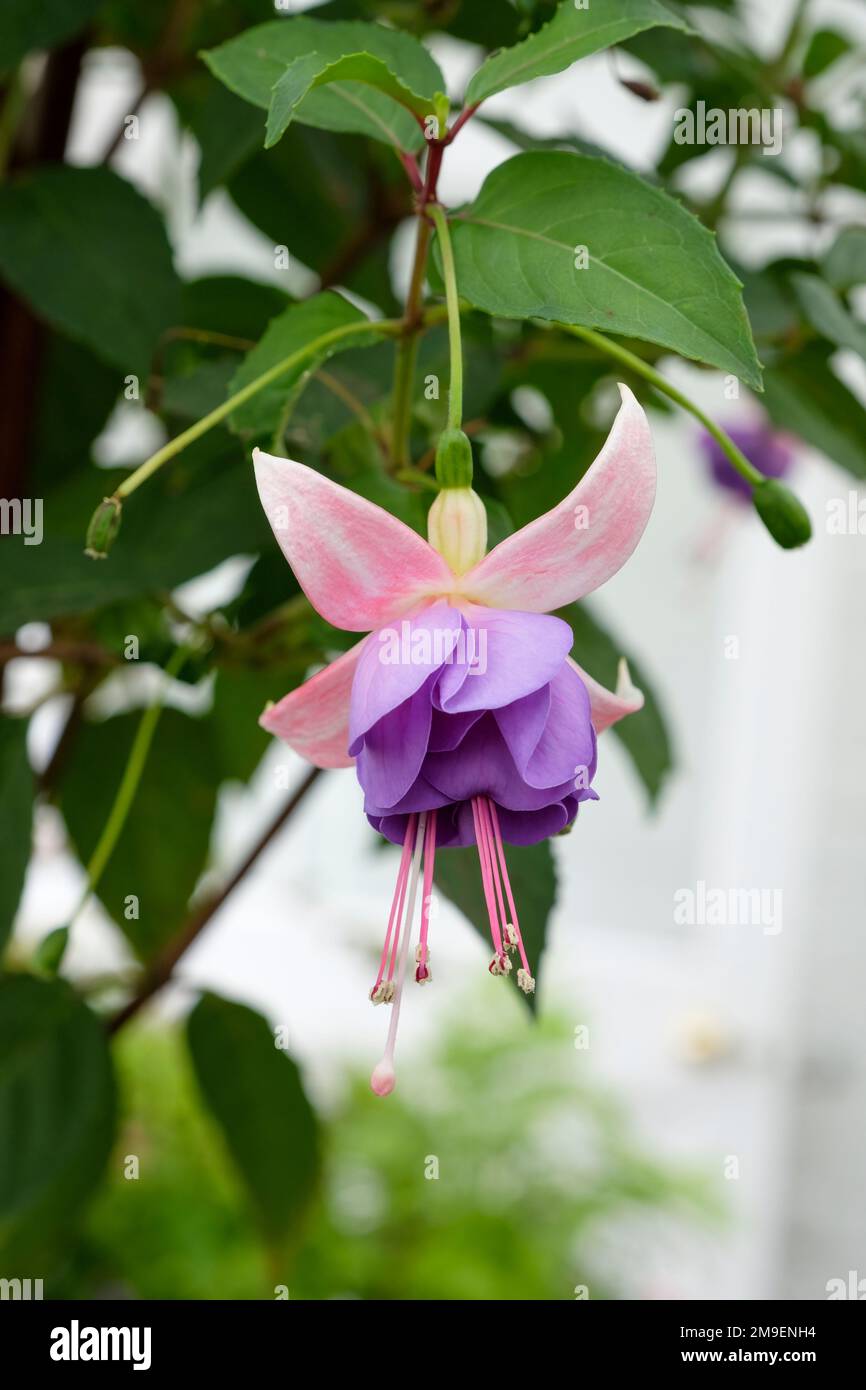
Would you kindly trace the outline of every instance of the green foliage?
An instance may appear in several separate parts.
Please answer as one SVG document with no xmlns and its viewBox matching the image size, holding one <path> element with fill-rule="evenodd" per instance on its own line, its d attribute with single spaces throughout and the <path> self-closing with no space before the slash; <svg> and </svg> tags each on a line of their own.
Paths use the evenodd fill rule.
<svg viewBox="0 0 866 1390">
<path fill-rule="evenodd" d="M 341 1102 L 322 1120 L 320 1194 L 308 1211 L 303 1239 L 291 1250 L 265 1261 L 241 1177 L 225 1146 L 213 1143 L 213 1125 L 202 1109 L 181 1039 L 175 1032 L 140 1028 L 121 1040 L 117 1059 L 129 1108 L 120 1148 L 142 1154 L 143 1181 L 127 1182 L 118 1170 L 92 1210 L 57 1295 L 84 1297 L 108 1286 L 145 1299 L 162 1297 L 168 1288 L 176 1298 L 274 1298 L 274 1284 L 287 1284 L 292 1300 L 346 1297 L 365 1299 L 571 1299 L 577 1283 L 590 1283 L 593 1298 L 623 1296 L 634 1271 L 598 1266 L 597 1240 L 605 1230 L 644 1212 L 670 1231 L 718 1218 L 719 1202 L 707 1177 L 657 1161 L 635 1138 L 621 1104 L 586 1077 L 586 1054 L 574 1050 L 571 1028 L 550 1016 L 530 1027 L 510 1000 L 497 991 L 498 1006 L 490 1010 L 471 997 L 456 1018 L 425 1071 L 422 1083 L 381 1100 L 370 1093 L 366 1078 L 349 1074 Z M 439 1179 L 427 1179 L 427 1155 L 439 1156 Z"/>
<path fill-rule="evenodd" d="M 318 618 L 283 560 L 255 492 L 249 449 L 256 442 L 313 466 L 425 534 L 452 368 L 441 273 L 425 245 L 423 215 L 476 103 L 616 46 L 610 69 L 628 87 L 632 57 L 685 108 L 785 108 L 785 151 L 771 159 L 747 144 L 726 151 L 728 176 L 708 198 L 680 175 L 707 147 L 670 138 L 655 168 L 638 173 L 576 129 L 533 135 L 520 101 L 483 125 L 521 153 L 497 167 L 465 208 L 449 210 L 461 304 L 464 426 L 493 544 L 559 502 L 591 464 L 605 438 L 613 378 L 625 380 L 647 408 L 664 408 L 642 372 L 673 352 L 758 390 L 771 423 L 817 448 L 855 479 L 866 479 L 866 409 L 846 383 L 845 354 L 866 355 L 860 288 L 866 278 L 866 231 L 853 225 L 812 236 L 835 216 L 838 188 L 866 185 L 863 132 L 837 128 L 835 93 L 855 66 L 850 38 L 803 15 L 776 53 L 757 52 L 740 6 L 720 0 L 725 18 L 655 0 L 548 1 L 331 0 L 311 14 L 273 18 L 265 0 L 223 0 L 189 7 L 129 0 L 5 0 L 0 18 L 0 365 L 12 491 L 44 502 L 44 540 L 33 547 L 11 534 L 0 543 L 0 629 L 8 655 L 23 624 L 48 623 L 53 695 L 73 698 L 70 722 L 40 781 L 40 794 L 61 808 L 72 846 L 85 864 L 102 834 L 150 688 L 141 673 L 191 641 L 182 676 L 198 714 L 164 710 L 127 822 L 98 887 L 104 907 L 145 969 L 177 940 L 205 871 L 220 788 L 252 777 L 269 743 L 258 714 L 355 640 Z M 76 1255 L 69 1291 L 101 1292 L 115 1281 L 143 1296 L 265 1296 L 291 1280 L 292 1296 L 561 1298 L 592 1271 L 593 1231 L 607 1214 L 676 1197 L 683 1187 L 635 1152 L 617 1115 L 566 1067 L 562 1035 L 542 1022 L 533 1042 L 507 985 L 487 991 L 512 1016 L 502 1037 L 460 1035 L 440 1059 L 432 1084 L 379 1102 L 358 1082 L 329 1125 L 313 1116 L 297 1068 L 251 1010 L 206 995 L 189 1019 L 189 1054 L 172 1037 L 123 1046 L 128 1147 L 148 1164 L 148 1182 L 128 1183 L 114 1167 Z M 35 976 L 0 977 L 0 1239 L 16 1258 L 58 1260 L 102 1171 L 113 1132 L 114 1090 L 103 1025 L 59 977 L 76 923 L 47 930 L 29 957 Z M 91 72 L 103 49 L 134 54 L 148 85 L 145 115 L 165 98 L 200 148 L 197 189 L 167 185 L 154 206 L 125 175 L 135 153 L 108 122 L 85 166 L 62 163 L 80 71 Z M 260 235 L 261 271 L 178 279 L 164 214 L 195 195 L 227 195 Z M 21 717 L 0 724 L 0 821 L 5 851 L 0 946 L 11 933 L 30 852 L 34 787 Z M 780 218 L 798 221 L 802 254 L 739 270 L 725 258 L 744 176 L 757 169 L 786 191 Z M 621 742 L 652 805 L 672 774 L 674 738 L 648 672 L 628 657 L 647 704 L 605 736 Z M 529 958 L 538 975 L 557 883 L 549 844 L 508 853 Z M 536 1145 L 536 1130 L 561 1110 L 587 1127 L 596 1166 L 572 1164 L 562 1184 Z M 611 687 L 622 645 L 585 603 L 568 608 L 578 661 Z M 467 849 L 438 856 L 437 884 L 480 931 L 487 917 L 475 855 Z M 461 117 L 451 112 L 426 35 L 478 45 Z M 809 524 L 795 498 L 767 483 L 754 502 L 779 544 L 802 542 Z M 296 303 L 272 283 L 269 243 L 318 277 L 318 291 Z M 421 249 L 408 302 L 395 270 L 408 219 Z M 120 466 L 97 467 L 110 451 L 102 432 L 119 417 L 135 439 Z M 102 563 L 83 554 L 87 524 L 106 497 L 92 549 L 104 554 L 117 516 L 123 525 Z M 191 601 L 178 588 L 217 569 L 219 598 Z M 426 1182 L 417 1155 L 440 1154 L 449 1183 Z M 787 150 L 799 130 L 813 146 L 807 177 Z M 151 431 L 168 441 L 138 473 Z M 596 328 L 618 340 L 576 338 L 567 328 Z M 112 1000 L 129 979 L 99 982 Z"/>
<path fill-rule="evenodd" d="M 595 327 L 661 344 L 688 357 L 737 373 L 748 385 L 760 387 L 760 371 L 737 280 L 720 256 L 712 236 L 679 204 L 629 171 L 603 160 L 575 154 L 526 152 L 495 168 L 472 205 L 458 214 L 453 237 L 460 293 L 485 312 L 512 318 L 538 318 Z M 581 247 L 586 253 L 586 266 L 578 265 Z"/>
<path fill-rule="evenodd" d="M 114 1135 L 115 1088 L 107 1041 L 101 1024 L 65 983 L 20 975 L 0 977 L 0 1249 L 4 1270 L 22 1269 L 56 1251 L 58 1241 L 80 1217 L 81 1205 L 100 1180 Z"/>
<path fill-rule="evenodd" d="M 349 22 L 329 22 L 297 16 L 259 25 L 203 55 L 212 73 L 236 94 L 267 111 L 270 107 L 274 86 L 283 76 L 287 65 L 314 54 L 329 62 L 364 52 L 377 59 L 410 91 L 432 94 L 445 88 L 441 72 L 425 48 L 409 35 L 380 25 Z M 424 137 L 415 119 L 386 91 L 372 90 L 360 82 L 345 80 L 310 92 L 300 103 L 295 119 L 328 130 L 361 134 L 408 151 L 420 148 Z"/>
<path fill-rule="evenodd" d="M 56 167 L 31 172 L 0 188 L 0 274 L 54 326 L 91 348 L 102 360 L 126 373 L 146 375 L 159 336 L 178 320 L 179 289 L 162 220 L 154 208 L 124 180 L 111 170 Z"/>
<path fill-rule="evenodd" d="M 592 0 L 591 5 L 579 9 L 571 0 L 563 0 L 550 22 L 515 46 L 496 52 L 485 61 L 472 77 L 466 92 L 466 105 L 480 103 L 496 93 L 539 77 L 557 73 L 590 54 L 608 48 L 646 29 L 659 25 L 687 30 L 689 25 L 656 0 Z"/>
<path fill-rule="evenodd" d="M 139 956 L 146 959 L 175 934 L 185 914 L 189 898 L 206 863 L 217 791 L 213 741 L 208 723 L 168 709 L 161 716 L 149 758 L 120 841 L 98 885 L 100 900 Z M 84 725 L 63 774 L 62 806 L 66 823 L 81 858 L 86 863 L 95 848 L 112 803 L 140 718 L 138 712 Z"/>
<path fill-rule="evenodd" d="M 3 845 L 3 871 L 0 875 L 0 951 L 9 938 L 22 889 L 30 854 L 33 793 L 33 780 L 27 752 L 27 721 L 10 719 L 0 722 L 0 841 Z"/>
<path fill-rule="evenodd" d="M 271 322 L 258 344 L 245 357 L 230 383 L 229 394 L 234 395 L 285 358 L 302 351 L 318 339 L 337 330 L 368 323 L 368 318 L 339 294 L 328 292 L 287 308 Z M 367 339 L 363 332 L 356 336 L 349 334 L 339 342 L 311 354 L 232 413 L 232 426 L 239 431 L 257 432 L 274 430 L 281 418 L 287 418 L 288 409 L 307 377 L 327 360 L 334 352 L 356 346 Z"/>
<path fill-rule="evenodd" d="M 306 1097 L 297 1066 L 280 1046 L 263 1018 L 248 1007 L 205 994 L 190 1015 L 187 1027 L 188 1043 L 197 1078 L 208 1107 L 219 1124 L 228 1147 L 246 1185 L 265 1241 L 275 1250 L 298 1235 L 301 1222 L 314 1191 L 319 1163 L 319 1138 L 316 1117 Z"/>
<path fill-rule="evenodd" d="M 618 664 L 623 655 L 627 657 L 632 681 L 644 694 L 644 705 L 641 710 L 614 725 L 608 737 L 615 737 L 624 747 L 638 776 L 645 787 L 651 806 L 657 802 L 664 784 L 673 767 L 673 753 L 666 720 L 650 681 L 638 663 L 622 649 L 617 639 L 596 620 L 586 602 L 571 605 L 558 614 L 571 626 L 575 638 L 574 655 L 579 664 L 596 679 L 611 689 L 615 689 Z M 604 756 L 603 742 L 599 755 Z"/>
<path fill-rule="evenodd" d="M 269 148 L 276 144 L 291 124 L 302 101 L 311 91 L 339 82 L 360 83 L 386 95 L 412 113 L 422 122 L 434 112 L 431 98 L 420 96 L 403 83 L 382 60 L 368 53 L 347 54 L 333 60 L 313 52 L 295 59 L 273 87 L 269 106 L 265 147 Z"/>
<path fill-rule="evenodd" d="M 85 26 L 97 9 L 102 0 L 41 0 L 37 6 L 30 0 L 4 0 L 0 16 L 0 72 L 10 72 L 24 56 L 35 49 L 51 47 L 68 39 Z"/>
</svg>

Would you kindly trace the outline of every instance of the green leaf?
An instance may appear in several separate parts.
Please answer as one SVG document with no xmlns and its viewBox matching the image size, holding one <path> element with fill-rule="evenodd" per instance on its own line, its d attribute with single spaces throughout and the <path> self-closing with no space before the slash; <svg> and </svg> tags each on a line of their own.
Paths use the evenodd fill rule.
<svg viewBox="0 0 866 1390">
<path fill-rule="evenodd" d="M 610 733 L 621 742 L 648 794 L 651 805 L 656 803 L 665 781 L 674 766 L 670 739 L 663 713 L 653 689 L 640 665 L 627 655 L 632 681 L 644 693 L 645 703 L 641 710 L 624 718 L 611 728 Z M 585 603 L 569 605 L 558 614 L 571 626 L 575 639 L 573 652 L 576 660 L 588 673 L 610 689 L 615 689 L 618 663 L 621 657 L 626 654 L 615 636 L 598 623 Z"/>
<path fill-rule="evenodd" d="M 821 267 L 828 282 L 835 288 L 843 291 L 866 283 L 866 228 L 853 226 L 842 229 L 836 239 L 822 258 Z"/>
<path fill-rule="evenodd" d="M 778 427 L 794 432 L 856 478 L 866 479 L 866 411 L 854 395 L 833 373 L 825 345 L 816 343 L 809 345 L 798 354 L 766 370 L 763 404 Z"/>
<path fill-rule="evenodd" d="M 3 870 L 0 876 L 0 951 L 10 937 L 23 886 L 31 849 L 32 811 L 34 787 L 27 751 L 27 720 L 5 718 L 0 721 L 0 840 L 3 846 Z"/>
<path fill-rule="evenodd" d="M 797 273 L 790 277 L 806 318 L 817 331 L 837 347 L 854 351 L 866 360 L 866 328 L 856 321 L 831 287 L 817 275 Z"/>
<path fill-rule="evenodd" d="M 453 218 L 453 239 L 459 294 L 488 313 L 510 318 L 534 318 L 580 324 L 656 343 L 690 358 L 734 373 L 750 386 L 760 389 L 761 375 L 737 279 L 718 252 L 714 237 L 680 204 L 633 173 L 604 160 L 565 152 L 518 154 L 492 171 L 475 202 Z M 576 268 L 577 248 L 586 248 L 586 268 Z"/>
<path fill-rule="evenodd" d="M 803 75 L 808 79 L 814 78 L 851 50 L 851 44 L 845 37 L 836 31 L 828 29 L 819 29 L 812 34 L 803 62 Z"/>
<path fill-rule="evenodd" d="M 191 95 L 184 84 L 170 90 L 182 119 L 195 137 L 200 149 L 198 176 L 199 197 L 202 201 L 215 188 L 222 184 L 260 148 L 262 123 L 259 111 L 207 74 L 207 85 L 203 91 L 195 84 Z"/>
<path fill-rule="evenodd" d="M 85 26 L 100 5 L 101 0 L 41 0 L 35 5 L 32 0 L 4 0 L 0 12 L 0 71 L 11 71 L 27 53 L 35 49 L 49 48 L 69 38 Z"/>
<path fill-rule="evenodd" d="M 389 250 L 392 231 L 412 212 L 412 192 L 405 175 L 389 149 L 372 142 L 364 142 L 294 123 L 273 151 L 260 150 L 235 173 L 228 186 L 231 197 L 243 213 L 277 245 L 289 245 L 293 259 L 314 270 L 329 286 L 336 280 L 387 314 L 397 310 L 389 270 Z M 368 247 L 366 256 L 357 254 L 362 247 Z M 292 212 L 302 206 L 302 218 Z"/>
<path fill-rule="evenodd" d="M 691 32 L 685 21 L 656 0 L 593 0 L 585 8 L 577 8 L 572 0 L 563 0 L 550 22 L 515 46 L 495 53 L 486 60 L 470 80 L 464 104 L 474 105 L 507 88 L 562 71 L 581 58 L 610 47 L 644 30 L 660 25 Z"/>
<path fill-rule="evenodd" d="M 443 76 L 427 50 L 409 34 L 382 25 L 359 22 L 326 22 L 301 16 L 274 21 L 249 29 L 236 38 L 201 55 L 214 75 L 235 93 L 264 110 L 270 109 L 273 88 L 294 60 L 316 54 L 331 62 L 363 51 L 380 60 L 398 80 L 414 93 L 433 93 L 444 90 Z M 360 133 L 408 151 L 420 149 L 424 137 L 414 118 L 386 92 L 372 90 L 362 83 L 344 80 L 310 92 L 300 103 L 295 119 L 326 130 Z"/>
<path fill-rule="evenodd" d="M 44 1266 L 28 1267 L 23 1261 L 46 1258 L 61 1233 L 74 1223 L 84 1202 L 100 1178 L 112 1145 L 115 1117 L 115 1089 L 105 1030 L 99 1020 L 64 983 L 19 975 L 0 978 L 0 1250 L 4 1275 L 39 1273 Z"/>
<path fill-rule="evenodd" d="M 556 899 L 557 885 L 555 864 L 549 840 L 530 846 L 505 846 L 505 854 L 522 936 L 531 971 L 538 983 L 540 974 L 548 921 Z M 476 847 L 443 850 L 436 859 L 436 884 L 467 918 L 486 942 L 492 959 L 493 949 Z M 526 995 L 517 990 L 533 1012 L 537 1005 L 537 994 Z M 508 978 L 516 982 L 516 965 Z"/>
<path fill-rule="evenodd" d="M 399 80 L 386 64 L 369 53 L 346 54 L 334 60 L 317 53 L 310 53 L 294 60 L 273 87 L 268 114 L 265 148 L 270 148 L 277 143 L 292 122 L 302 101 L 312 90 L 341 81 L 358 82 L 384 93 L 416 116 L 422 123 L 434 111 L 432 99 L 417 94 Z"/>
<path fill-rule="evenodd" d="M 179 288 L 164 227 L 156 210 L 129 184 L 107 168 L 42 167 L 0 188 L 0 275 L 50 323 L 91 348 L 104 361 L 124 371 L 146 376 L 158 337 L 179 318 Z"/>
<path fill-rule="evenodd" d="M 260 1228 L 269 1244 L 275 1245 L 296 1235 L 316 1188 L 319 1166 L 319 1138 L 316 1117 L 305 1094 L 297 1066 L 277 1043 L 265 1019 L 248 1007 L 206 993 L 188 1019 L 188 1043 L 198 1082 L 249 1192 Z"/>
<path fill-rule="evenodd" d="M 33 475 L 29 483 L 35 494 L 44 498 L 53 486 L 65 480 L 90 458 L 92 444 L 104 427 L 122 389 L 123 381 L 119 373 L 95 356 L 89 349 L 58 334 L 49 334 L 40 363 L 38 399 L 33 424 Z"/>
<path fill-rule="evenodd" d="M 162 711 L 150 753 L 123 831 L 97 888 L 100 900 L 141 958 L 146 959 L 175 934 L 185 915 L 188 901 L 207 860 L 219 775 L 215 767 L 214 748 L 207 722 L 170 709 Z M 83 725 L 72 749 L 61 779 L 61 807 L 72 839 L 83 863 L 89 861 L 109 814 L 142 712 L 138 711 Z M 130 898 L 137 898 L 137 908 L 130 908 Z M 135 909 L 138 917 L 125 915 Z"/>
<path fill-rule="evenodd" d="M 356 324 L 363 326 L 370 322 L 364 314 L 340 295 L 329 291 L 290 306 L 270 322 L 261 340 L 245 357 L 232 380 L 229 394 L 234 394 L 282 360 L 305 347 L 332 330 Z M 325 347 L 286 373 L 234 411 L 230 417 L 232 428 L 239 432 L 273 430 L 283 413 L 297 396 L 311 373 L 336 352 L 374 340 L 373 334 L 349 335 L 335 344 Z"/>
</svg>

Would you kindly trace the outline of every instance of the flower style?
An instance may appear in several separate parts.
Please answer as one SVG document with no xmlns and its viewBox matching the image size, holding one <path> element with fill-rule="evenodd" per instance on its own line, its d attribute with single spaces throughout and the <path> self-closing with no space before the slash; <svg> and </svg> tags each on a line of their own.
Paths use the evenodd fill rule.
<svg viewBox="0 0 866 1390">
<path fill-rule="evenodd" d="M 394 1087 L 393 1054 L 418 886 L 423 885 L 415 979 L 430 982 L 429 919 L 436 849 L 476 844 L 493 945 L 490 973 L 506 975 L 518 954 L 517 984 L 527 993 L 535 989 L 506 866 L 505 843 L 529 845 L 567 828 L 593 792 L 597 734 L 644 703 L 622 660 L 616 692 L 606 690 L 571 659 L 572 629 L 552 612 L 596 589 L 617 571 L 633 551 L 649 518 L 655 495 L 655 464 L 647 417 L 627 387 L 621 386 L 622 403 L 607 440 L 592 466 L 560 504 L 487 552 L 484 511 L 471 488 L 445 488 L 430 509 L 430 544 L 386 511 L 302 464 L 254 451 L 259 496 L 281 547 L 310 603 L 335 627 L 369 634 L 346 653 L 264 712 L 260 722 L 315 765 L 331 768 L 355 765 L 369 822 L 403 850 L 381 960 L 371 999 L 394 1005 L 386 1050 L 370 1082 L 380 1096 Z"/>
</svg>

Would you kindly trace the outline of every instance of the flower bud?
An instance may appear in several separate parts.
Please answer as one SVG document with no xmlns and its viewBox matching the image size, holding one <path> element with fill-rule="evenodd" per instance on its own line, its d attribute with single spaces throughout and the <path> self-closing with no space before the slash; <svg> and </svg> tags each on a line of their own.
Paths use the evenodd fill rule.
<svg viewBox="0 0 866 1390">
<path fill-rule="evenodd" d="M 812 530 L 809 515 L 795 494 L 784 484 L 775 479 L 769 479 L 754 486 L 752 497 L 755 508 L 768 531 L 781 547 L 788 549 L 795 548 L 806 543 L 811 538 Z"/>
<path fill-rule="evenodd" d="M 431 545 L 443 556 L 455 575 L 463 575 L 483 558 L 487 544 L 487 519 L 483 502 L 471 487 L 444 487 L 434 501 L 428 514 L 428 538 Z"/>
<path fill-rule="evenodd" d="M 105 498 L 93 515 L 88 527 L 85 554 L 94 559 L 105 559 L 120 527 L 122 503 L 116 498 Z"/>
<path fill-rule="evenodd" d="M 436 477 L 442 488 L 469 489 L 472 482 L 473 468 L 471 444 L 465 433 L 460 429 L 446 429 L 441 436 L 437 446 L 435 467 Z"/>
</svg>

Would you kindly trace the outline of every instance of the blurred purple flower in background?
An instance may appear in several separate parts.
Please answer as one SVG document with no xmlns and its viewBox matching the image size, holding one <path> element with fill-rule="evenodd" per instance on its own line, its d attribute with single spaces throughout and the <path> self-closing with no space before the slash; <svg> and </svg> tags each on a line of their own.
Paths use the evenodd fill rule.
<svg viewBox="0 0 866 1390">
<path fill-rule="evenodd" d="M 726 432 L 754 466 L 768 478 L 784 478 L 790 471 L 795 458 L 792 437 L 787 433 L 774 430 L 765 423 L 733 425 Z M 702 432 L 699 441 L 713 481 L 745 502 L 751 501 L 751 489 L 749 484 L 734 468 L 716 440 L 707 432 Z"/>
</svg>

